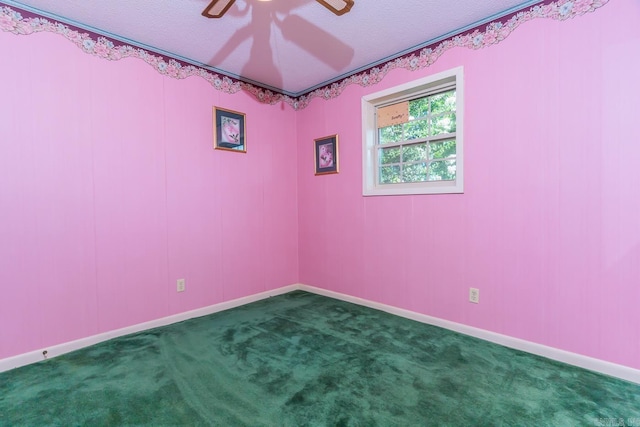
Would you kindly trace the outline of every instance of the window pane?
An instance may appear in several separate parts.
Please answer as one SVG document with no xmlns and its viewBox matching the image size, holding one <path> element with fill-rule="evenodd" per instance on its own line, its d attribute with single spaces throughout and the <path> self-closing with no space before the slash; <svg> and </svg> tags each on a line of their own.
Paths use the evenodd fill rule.
<svg viewBox="0 0 640 427">
<path fill-rule="evenodd" d="M 462 83 L 463 71 L 462 66 L 378 92 L 363 96 L 361 104 L 363 133 L 362 144 L 363 175 L 362 192 L 363 196 L 380 195 L 462 193 L 463 187 L 464 142 L 463 137 L 463 87 L 457 84 Z"/>
<path fill-rule="evenodd" d="M 432 117 L 431 135 L 436 135 L 448 133 L 452 133 L 456 132 L 456 116 L 454 112 L 449 114 L 445 114 L 440 116 Z"/>
<path fill-rule="evenodd" d="M 456 153 L 456 140 L 447 140 L 442 142 L 431 143 L 429 146 L 429 159 L 442 159 L 450 157 L 455 157 Z"/>
<path fill-rule="evenodd" d="M 383 144 L 392 142 L 396 142 L 402 140 L 402 124 L 399 125 L 395 125 L 382 128 L 379 129 L 379 140 L 380 144 Z"/>
<path fill-rule="evenodd" d="M 421 118 L 427 115 L 429 110 L 429 97 L 425 97 L 419 99 L 413 100 L 409 102 L 409 116 L 413 119 Z"/>
<path fill-rule="evenodd" d="M 427 163 L 417 163 L 415 164 L 405 165 L 403 169 L 403 182 L 421 182 L 427 180 Z"/>
<path fill-rule="evenodd" d="M 438 161 L 432 162 L 429 166 L 429 181 L 454 180 L 456 177 L 456 160 L 447 160 L 445 161 Z"/>
<path fill-rule="evenodd" d="M 431 114 L 438 114 L 440 113 L 456 111 L 456 93 L 454 89 L 450 91 L 435 95 L 431 97 Z"/>
<path fill-rule="evenodd" d="M 400 166 L 384 166 L 380 168 L 380 183 L 384 184 L 397 183 L 401 183 L 401 171 Z"/>
<path fill-rule="evenodd" d="M 400 159 L 401 147 L 395 147 L 391 148 L 387 148 L 379 150 L 380 155 L 380 164 L 400 163 Z"/>
<path fill-rule="evenodd" d="M 421 160 L 426 160 L 427 156 L 427 144 L 425 143 L 406 145 L 402 147 L 402 162 L 413 162 Z"/>
<path fill-rule="evenodd" d="M 417 120 L 415 121 L 409 122 L 405 124 L 405 139 L 410 140 L 424 138 L 428 137 L 428 124 L 427 120 Z"/>
</svg>

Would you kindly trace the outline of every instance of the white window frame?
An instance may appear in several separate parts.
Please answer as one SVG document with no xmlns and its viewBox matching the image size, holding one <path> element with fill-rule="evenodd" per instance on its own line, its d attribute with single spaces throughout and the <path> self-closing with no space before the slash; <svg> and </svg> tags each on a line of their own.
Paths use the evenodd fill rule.
<svg viewBox="0 0 640 427">
<path fill-rule="evenodd" d="M 464 94 L 463 67 L 456 68 L 442 72 L 362 97 L 362 101 L 363 167 L 363 196 L 391 195 L 464 193 L 463 180 L 464 169 L 463 146 L 464 114 Z M 456 179 L 449 181 L 432 181 L 409 183 L 379 184 L 377 176 L 378 172 L 378 154 L 376 150 L 376 142 L 378 135 L 377 122 L 377 107 L 403 101 L 432 93 L 436 93 L 444 87 L 456 87 Z"/>
</svg>

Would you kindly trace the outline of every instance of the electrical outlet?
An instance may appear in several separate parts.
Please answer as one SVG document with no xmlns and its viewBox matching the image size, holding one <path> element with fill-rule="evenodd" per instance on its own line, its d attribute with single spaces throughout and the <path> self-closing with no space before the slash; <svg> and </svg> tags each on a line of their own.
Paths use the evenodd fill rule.
<svg viewBox="0 0 640 427">
<path fill-rule="evenodd" d="M 470 288 L 469 291 L 469 300 L 470 302 L 478 304 L 479 302 L 479 289 L 475 288 Z"/>
<path fill-rule="evenodd" d="M 177 282 L 177 292 L 184 292 L 185 290 L 185 279 L 178 279 Z"/>
</svg>

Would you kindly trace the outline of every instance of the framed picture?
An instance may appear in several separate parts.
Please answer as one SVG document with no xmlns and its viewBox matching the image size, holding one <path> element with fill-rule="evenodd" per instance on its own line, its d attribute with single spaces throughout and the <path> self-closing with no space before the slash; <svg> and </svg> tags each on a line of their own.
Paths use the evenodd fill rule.
<svg viewBox="0 0 640 427">
<path fill-rule="evenodd" d="M 325 137 L 314 140 L 315 175 L 331 174 L 339 172 L 338 165 L 338 134 Z"/>
<path fill-rule="evenodd" d="M 213 116 L 214 124 L 214 148 L 217 149 L 246 153 L 246 125 L 245 114 L 235 111 L 214 107 L 214 112 Z"/>
</svg>

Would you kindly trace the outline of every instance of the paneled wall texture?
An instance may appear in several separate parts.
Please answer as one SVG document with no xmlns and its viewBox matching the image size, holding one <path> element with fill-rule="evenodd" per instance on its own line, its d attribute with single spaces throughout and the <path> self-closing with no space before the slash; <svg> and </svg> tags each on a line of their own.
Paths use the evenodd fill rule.
<svg viewBox="0 0 640 427">
<path fill-rule="evenodd" d="M 525 23 L 500 44 L 477 50 L 458 48 L 447 51 L 433 66 L 418 71 L 394 70 L 378 85 L 366 88 L 353 84 L 333 100 L 316 99 L 299 112 L 286 105 L 264 106 L 245 93 L 224 94 L 196 76 L 178 81 L 161 75 L 137 58 L 111 62 L 88 55 L 61 37 L 45 33 L 23 36 L 0 32 L 0 80 L 0 220 L 0 359 L 294 283 L 313 285 L 580 354 L 640 369 L 640 132 L 637 122 L 640 93 L 640 4 L 632 0 L 615 0 L 593 13 L 563 22 L 540 19 Z M 461 65 L 465 75 L 465 194 L 379 197 L 362 197 L 362 147 L 360 101 L 361 96 Z M 214 105 L 247 113 L 247 155 L 212 150 L 212 109 Z M 321 176 L 313 174 L 313 139 L 336 133 L 340 139 L 340 174 Z M 468 303 L 468 287 L 480 288 L 481 304 Z M 176 294 L 176 279 L 186 278 L 187 292 Z"/>
</svg>

